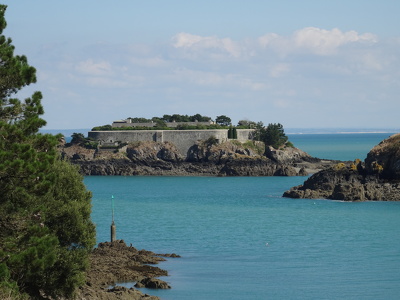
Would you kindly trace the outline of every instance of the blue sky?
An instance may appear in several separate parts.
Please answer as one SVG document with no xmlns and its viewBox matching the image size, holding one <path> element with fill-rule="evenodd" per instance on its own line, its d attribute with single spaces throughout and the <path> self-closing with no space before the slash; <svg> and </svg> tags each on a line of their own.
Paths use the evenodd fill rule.
<svg viewBox="0 0 400 300">
<path fill-rule="evenodd" d="M 8 25 L 3 34 L 13 39 L 17 54 L 24 54 L 37 70 L 38 83 L 19 92 L 22 99 L 36 90 L 42 91 L 47 129 L 91 128 L 95 126 L 109 124 L 114 120 L 130 117 L 150 117 L 176 113 L 192 115 L 198 113 L 214 118 L 222 114 L 231 117 L 234 124 L 243 119 L 268 123 L 282 123 L 285 128 L 400 128 L 400 0 L 371 0 L 333 1 L 315 0 L 257 1 L 253 0 L 153 1 L 120 0 L 114 2 L 99 0 L 71 1 L 37 0 L 1 1 L 8 6 L 6 17 Z"/>
</svg>

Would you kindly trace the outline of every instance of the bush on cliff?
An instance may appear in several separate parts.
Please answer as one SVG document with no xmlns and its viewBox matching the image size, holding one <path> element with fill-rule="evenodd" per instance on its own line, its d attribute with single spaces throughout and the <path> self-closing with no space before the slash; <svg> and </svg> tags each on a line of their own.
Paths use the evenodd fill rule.
<svg viewBox="0 0 400 300">
<path fill-rule="evenodd" d="M 60 136 L 44 135 L 37 132 L 46 122 L 39 117 L 45 112 L 41 104 L 42 94 L 37 92 L 23 101 L 12 97 L 22 88 L 36 81 L 36 70 L 29 65 L 26 57 L 15 55 L 11 39 L 4 37 L 2 33 L 7 24 L 4 17 L 6 5 L 0 5 L 0 178 L 0 298 L 22 299 L 23 298 L 38 299 L 46 295 L 54 298 L 71 297 L 77 286 L 84 283 L 84 273 L 88 263 L 88 254 L 95 242 L 95 228 L 90 218 L 91 204 L 91 194 L 86 189 L 76 168 L 60 160 L 56 150 Z"/>
<path fill-rule="evenodd" d="M 266 127 L 264 126 L 262 122 L 258 122 L 255 130 L 253 134 L 253 139 L 255 140 L 264 142 L 266 146 L 271 146 L 276 149 L 282 148 L 280 147 L 285 146 L 293 147 L 292 143 L 288 142 L 288 138 L 284 132 L 283 126 L 279 123 L 275 124 L 271 123 Z"/>
</svg>

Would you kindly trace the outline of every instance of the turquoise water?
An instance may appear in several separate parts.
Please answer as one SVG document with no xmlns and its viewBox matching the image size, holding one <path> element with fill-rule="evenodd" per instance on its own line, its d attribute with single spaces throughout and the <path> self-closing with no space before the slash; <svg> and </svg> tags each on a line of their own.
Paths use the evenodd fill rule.
<svg viewBox="0 0 400 300">
<path fill-rule="evenodd" d="M 352 161 L 358 158 L 364 161 L 370 149 L 384 139 L 385 139 L 394 133 L 359 133 L 357 134 L 288 134 L 289 140 L 297 147 L 308 153 L 312 156 L 325 159 L 346 160 L 350 160 Z"/>
<path fill-rule="evenodd" d="M 302 183 L 307 177 L 236 177 L 224 178 L 202 177 L 85 177 L 85 183 L 93 193 L 93 219 L 97 226 L 97 238 L 99 242 L 110 240 L 111 206 L 111 195 L 115 196 L 115 217 L 117 228 L 117 238 L 133 244 L 137 248 L 150 250 L 161 253 L 177 253 L 183 257 L 162 262 L 159 266 L 169 271 L 170 276 L 163 278 L 173 286 L 171 290 L 142 290 L 147 293 L 166 299 L 396 299 L 400 293 L 400 237 L 398 231 L 400 227 L 400 202 L 378 202 L 348 203 L 328 200 L 286 199 L 281 197 L 283 191 Z M 315 144 L 316 153 L 324 153 L 320 149 L 341 147 L 347 143 L 338 141 L 330 147 L 318 144 L 315 139 L 310 140 Z M 369 146 L 364 151 L 366 156 Z"/>
</svg>

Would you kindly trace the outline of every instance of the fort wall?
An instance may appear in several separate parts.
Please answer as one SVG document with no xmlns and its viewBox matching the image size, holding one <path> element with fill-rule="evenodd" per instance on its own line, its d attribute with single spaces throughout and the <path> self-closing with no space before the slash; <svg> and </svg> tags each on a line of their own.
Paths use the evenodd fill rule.
<svg viewBox="0 0 400 300">
<path fill-rule="evenodd" d="M 88 137 L 98 141 L 100 145 L 118 143 L 127 143 L 140 141 L 171 142 L 178 148 L 182 155 L 187 156 L 188 149 L 198 141 L 202 140 L 206 140 L 211 137 L 215 137 L 220 144 L 228 139 L 228 129 L 216 129 L 214 130 L 128 130 L 118 131 L 114 130 L 110 131 L 91 131 L 88 133 Z M 237 129 L 237 140 L 241 142 L 247 141 L 254 130 L 250 129 Z"/>
</svg>

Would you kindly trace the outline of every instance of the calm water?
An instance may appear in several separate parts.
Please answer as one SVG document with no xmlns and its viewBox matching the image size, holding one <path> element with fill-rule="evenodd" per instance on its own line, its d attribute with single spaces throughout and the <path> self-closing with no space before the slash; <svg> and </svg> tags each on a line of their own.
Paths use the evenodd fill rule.
<svg viewBox="0 0 400 300">
<path fill-rule="evenodd" d="M 315 157 L 328 159 L 347 160 L 353 160 L 357 158 L 364 160 L 370 149 L 384 139 L 385 139 L 394 133 L 362 133 L 358 134 L 288 134 L 290 141 L 297 147 Z"/>
<path fill-rule="evenodd" d="M 93 193 L 93 219 L 97 226 L 98 242 L 109 240 L 109 228 L 111 221 L 111 195 L 115 196 L 115 215 L 118 239 L 122 239 L 140 249 L 146 249 L 161 253 L 179 253 L 183 258 L 171 259 L 158 265 L 169 271 L 170 276 L 163 278 L 173 286 L 171 290 L 144 290 L 142 291 L 166 299 L 398 299 L 400 292 L 400 202 L 385 203 L 381 202 L 348 203 L 335 201 L 281 198 L 282 192 L 305 181 L 306 177 L 242 177 L 224 178 L 202 177 L 85 177 L 85 183 Z M 290 136 L 295 145 L 315 156 L 337 159 L 352 159 L 365 156 L 370 148 L 388 135 L 353 135 L 353 140 L 349 145 L 348 135 L 335 136 L 304 135 Z M 355 156 L 351 153 L 355 148 L 360 153 Z M 332 157 L 330 153 L 337 156 L 342 150 L 342 157 Z M 334 136 L 335 142 L 327 146 Z"/>
</svg>

